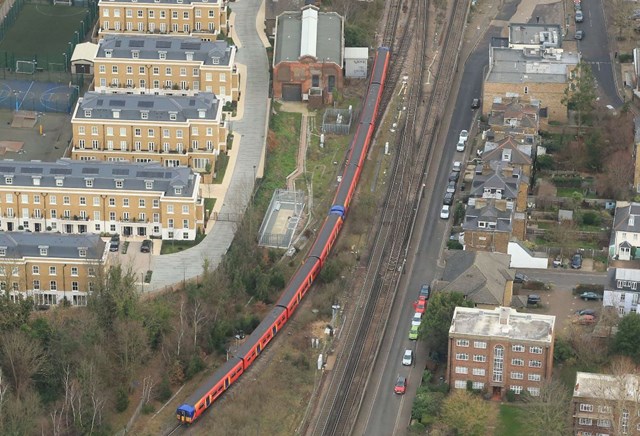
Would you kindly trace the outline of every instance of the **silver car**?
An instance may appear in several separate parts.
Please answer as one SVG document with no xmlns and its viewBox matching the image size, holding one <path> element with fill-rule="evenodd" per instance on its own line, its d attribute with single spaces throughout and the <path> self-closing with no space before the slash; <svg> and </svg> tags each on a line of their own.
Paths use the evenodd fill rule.
<svg viewBox="0 0 640 436">
<path fill-rule="evenodd" d="M 410 366 L 412 364 L 413 360 L 413 351 L 410 349 L 406 349 L 404 353 L 402 361 L 402 365 L 406 366 Z"/>
</svg>

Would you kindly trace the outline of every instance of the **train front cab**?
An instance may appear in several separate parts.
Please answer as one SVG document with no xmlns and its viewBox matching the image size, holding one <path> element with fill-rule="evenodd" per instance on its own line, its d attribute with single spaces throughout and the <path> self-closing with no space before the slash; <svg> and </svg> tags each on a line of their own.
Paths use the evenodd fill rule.
<svg viewBox="0 0 640 436">
<path fill-rule="evenodd" d="M 195 408 L 188 404 L 183 404 L 177 408 L 177 418 L 181 423 L 185 424 L 189 424 L 193 422 L 195 413 Z"/>
</svg>

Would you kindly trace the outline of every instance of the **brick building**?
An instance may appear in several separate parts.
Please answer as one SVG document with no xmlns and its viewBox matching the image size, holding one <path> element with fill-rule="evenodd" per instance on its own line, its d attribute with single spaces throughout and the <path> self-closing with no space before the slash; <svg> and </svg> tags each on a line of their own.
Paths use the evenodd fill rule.
<svg viewBox="0 0 640 436">
<path fill-rule="evenodd" d="M 96 284 L 108 252 L 107 244 L 97 235 L 88 234 L 74 235 L 51 233 L 0 232 L 0 290 L 6 292 L 10 299 L 15 300 L 32 296 L 36 305 L 56 305 L 66 300 L 72 305 L 87 305 L 87 293 L 91 291 Z"/>
<path fill-rule="evenodd" d="M 166 96 L 127 94 L 103 94 L 89 91 L 78 102 L 71 121 L 73 133 L 71 158 L 78 160 L 92 160 L 145 163 L 154 162 L 166 167 L 185 166 L 205 174 L 206 179 L 215 168 L 216 157 L 226 149 L 228 131 L 226 122 L 222 120 L 222 106 L 213 94 L 203 92 L 195 96 Z"/>
<path fill-rule="evenodd" d="M 204 225 L 204 204 L 199 194 L 201 177 L 188 168 L 164 168 L 155 164 L 112 163 L 60 160 L 54 163 L 30 161 L 24 162 L 3 162 L 0 169 L 3 175 L 0 179 L 0 229 L 8 231 L 29 230 L 35 233 L 49 231 L 67 233 L 115 233 L 127 236 L 153 236 L 168 239 L 193 240 Z"/>
<path fill-rule="evenodd" d="M 215 40 L 220 33 L 226 34 L 228 29 L 228 15 L 227 2 L 222 0 L 99 0 L 98 4 L 99 12 L 99 35 L 115 33 L 162 34 L 196 36 L 204 40 Z"/>
<path fill-rule="evenodd" d="M 94 61 L 95 79 L 95 91 L 103 93 L 116 93 L 170 95 L 194 95 L 200 92 L 213 93 L 222 103 L 239 100 L 240 77 L 235 64 L 236 47 L 224 41 L 205 42 L 192 37 L 127 35 L 106 35 L 100 42 Z"/>
<path fill-rule="evenodd" d="M 524 391 L 534 396 L 540 395 L 541 384 L 552 376 L 555 316 L 521 313 L 507 307 L 498 307 L 492 310 L 474 308 L 456 307 L 449 334 L 448 357 L 446 379 L 452 389 L 466 389 L 469 383 L 473 389 L 488 391 L 496 398 L 503 398 L 510 389 L 517 395 Z"/>
<path fill-rule="evenodd" d="M 503 162 L 514 168 L 519 169 L 524 176 L 530 178 L 532 174 L 533 159 L 532 156 L 535 146 L 531 143 L 518 141 L 513 136 L 509 135 L 502 139 L 495 141 L 486 141 L 482 156 L 483 162 Z"/>
<path fill-rule="evenodd" d="M 273 98 L 291 101 L 308 101 L 313 105 L 332 103 L 332 90 L 341 90 L 343 86 L 343 55 L 344 51 L 343 18 L 335 12 L 319 12 L 317 7 L 310 5 L 297 12 L 287 12 L 280 15 L 276 23 L 276 36 L 273 60 Z"/>
<path fill-rule="evenodd" d="M 524 143 L 533 144 L 535 143 L 539 134 L 540 126 L 540 107 L 536 104 L 524 103 L 515 98 L 504 98 L 496 97 L 491 106 L 488 121 L 491 130 L 497 138 L 502 138 L 510 136 Z"/>
</svg>

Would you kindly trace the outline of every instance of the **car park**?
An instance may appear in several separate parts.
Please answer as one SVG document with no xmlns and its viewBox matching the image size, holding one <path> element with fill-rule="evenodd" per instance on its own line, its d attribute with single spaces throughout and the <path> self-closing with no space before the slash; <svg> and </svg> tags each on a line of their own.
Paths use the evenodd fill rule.
<svg viewBox="0 0 640 436">
<path fill-rule="evenodd" d="M 449 183 L 450 181 L 454 181 L 456 182 L 459 180 L 460 172 L 456 172 L 455 170 L 451 172 L 448 179 Z"/>
<path fill-rule="evenodd" d="M 415 312 L 413 317 L 412 320 L 412 326 L 418 326 L 421 324 L 422 320 L 422 313 L 418 312 Z"/>
<path fill-rule="evenodd" d="M 454 194 L 452 193 L 445 193 L 444 197 L 443 198 L 443 204 L 446 205 L 450 206 L 453 204 Z"/>
<path fill-rule="evenodd" d="M 575 22 L 578 23 L 582 23 L 584 19 L 584 18 L 583 14 L 581 10 L 577 10 L 575 14 Z"/>
<path fill-rule="evenodd" d="M 458 161 L 454 161 L 453 164 L 452 171 L 457 172 L 461 172 L 462 162 Z"/>
<path fill-rule="evenodd" d="M 582 256 L 580 253 L 576 253 L 572 258 L 571 263 L 571 268 L 574 269 L 580 269 L 582 266 Z"/>
<path fill-rule="evenodd" d="M 592 309 L 580 309 L 576 311 L 576 314 L 580 316 L 585 315 L 597 316 L 596 315 L 596 311 Z"/>
<path fill-rule="evenodd" d="M 430 295 L 430 286 L 427 284 L 423 284 L 421 287 L 419 294 L 419 298 L 423 298 L 426 300 L 428 300 Z"/>
<path fill-rule="evenodd" d="M 450 215 L 450 206 L 448 205 L 443 205 L 441 210 L 440 213 L 440 218 L 443 219 L 449 219 Z"/>
<path fill-rule="evenodd" d="M 407 384 L 406 377 L 402 376 L 399 376 L 396 381 L 395 385 L 394 386 L 394 393 L 397 394 L 401 395 L 405 393 Z"/>
<path fill-rule="evenodd" d="M 577 30 L 575 34 L 575 39 L 578 40 L 582 40 L 584 37 L 584 31 L 580 30 Z"/>
<path fill-rule="evenodd" d="M 117 233 L 111 237 L 109 245 L 109 251 L 114 252 L 115 252 L 119 251 L 120 237 Z"/>
<path fill-rule="evenodd" d="M 519 272 L 515 274 L 514 279 L 514 283 L 525 283 L 528 281 L 528 277 L 524 274 Z"/>
<path fill-rule="evenodd" d="M 406 349 L 404 353 L 402 361 L 402 365 L 406 366 L 410 366 L 413 362 L 413 351 L 410 349 Z"/>
<path fill-rule="evenodd" d="M 471 107 L 472 109 L 476 109 L 480 108 L 481 104 L 481 99 L 479 98 L 475 98 L 472 100 Z"/>
<path fill-rule="evenodd" d="M 414 308 L 415 312 L 424 313 L 426 309 L 427 305 L 426 299 L 421 298 L 414 303 Z"/>
<path fill-rule="evenodd" d="M 584 301 L 591 300 L 598 300 L 602 299 L 602 295 L 598 294 L 594 292 L 583 292 L 583 293 L 579 295 L 579 298 L 586 300 Z"/>
<path fill-rule="evenodd" d="M 142 243 L 140 250 L 140 252 L 145 253 L 151 253 L 152 249 L 153 242 L 151 240 L 147 239 L 145 239 Z"/>
<path fill-rule="evenodd" d="M 419 326 L 412 325 L 410 329 L 409 336 L 409 340 L 417 340 L 418 338 L 419 330 Z"/>
<path fill-rule="evenodd" d="M 541 299 L 539 295 L 535 294 L 529 294 L 527 298 L 527 305 L 536 305 L 540 303 Z"/>
<path fill-rule="evenodd" d="M 448 193 L 454 193 L 456 190 L 456 181 L 449 181 L 447 186 L 446 191 Z"/>
</svg>

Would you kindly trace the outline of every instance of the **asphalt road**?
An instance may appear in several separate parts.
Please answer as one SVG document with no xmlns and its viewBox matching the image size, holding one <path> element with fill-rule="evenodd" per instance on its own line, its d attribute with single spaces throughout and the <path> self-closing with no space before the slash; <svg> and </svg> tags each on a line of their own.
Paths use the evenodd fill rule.
<svg viewBox="0 0 640 436">
<path fill-rule="evenodd" d="M 551 284 L 561 288 L 572 288 L 579 284 L 606 284 L 607 278 L 607 273 L 603 272 L 584 272 L 579 270 L 563 269 L 534 270 L 524 269 L 518 269 L 518 272 L 522 272 L 526 274 L 529 279 Z"/>
</svg>

